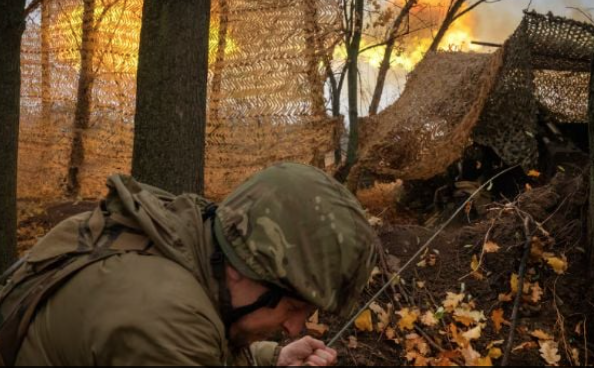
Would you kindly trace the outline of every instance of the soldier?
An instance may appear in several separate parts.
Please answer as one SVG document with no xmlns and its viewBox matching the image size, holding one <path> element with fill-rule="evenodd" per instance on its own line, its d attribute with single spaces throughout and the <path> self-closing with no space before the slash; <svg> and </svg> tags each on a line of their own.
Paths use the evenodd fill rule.
<svg viewBox="0 0 594 368">
<path fill-rule="evenodd" d="M 306 336 L 284 347 L 265 340 L 283 332 L 292 337 L 300 335 L 307 317 L 316 309 L 347 315 L 353 311 L 357 297 L 365 285 L 375 262 L 377 239 L 355 197 L 340 184 L 323 172 L 310 166 L 282 163 L 258 173 L 237 189 L 218 207 L 196 195 L 175 196 L 124 176 L 114 176 L 108 180 L 109 193 L 94 212 L 81 214 L 62 222 L 37 244 L 7 275 L 0 293 L 0 355 L 5 365 L 255 365 L 332 365 L 336 363 L 336 351 L 325 346 L 322 342 Z"/>
</svg>

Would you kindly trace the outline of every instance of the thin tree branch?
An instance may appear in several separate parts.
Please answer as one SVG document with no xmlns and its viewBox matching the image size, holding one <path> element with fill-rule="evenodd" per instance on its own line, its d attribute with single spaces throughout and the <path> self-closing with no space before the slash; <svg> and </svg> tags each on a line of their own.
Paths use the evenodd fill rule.
<svg viewBox="0 0 594 368">
<path fill-rule="evenodd" d="M 24 18 L 28 17 L 31 13 L 38 9 L 41 4 L 42 4 L 43 0 L 33 0 L 29 6 L 27 7 L 26 8 L 24 12 Z"/>
<path fill-rule="evenodd" d="M 585 17 L 592 23 L 594 24 L 594 17 L 590 14 L 589 14 L 583 9 L 575 7 L 567 7 L 567 9 L 570 9 L 575 10 L 579 12 Z"/>
<path fill-rule="evenodd" d="M 469 12 L 473 10 L 480 5 L 484 3 L 496 3 L 502 1 L 500 0 L 494 0 L 490 1 L 486 0 L 479 0 L 468 8 L 461 12 L 453 18 L 454 21 L 460 18 Z"/>
</svg>

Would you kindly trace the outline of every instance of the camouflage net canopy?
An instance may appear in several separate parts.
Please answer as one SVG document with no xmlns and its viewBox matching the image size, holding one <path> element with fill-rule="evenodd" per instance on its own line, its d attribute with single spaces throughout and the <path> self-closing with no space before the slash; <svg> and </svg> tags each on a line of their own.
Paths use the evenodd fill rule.
<svg viewBox="0 0 594 368">
<path fill-rule="evenodd" d="M 385 179 L 425 180 L 444 172 L 448 166 L 460 159 L 465 148 L 474 142 L 490 147 L 509 165 L 520 164 L 526 170 L 534 169 L 538 160 L 537 127 L 540 114 L 546 114 L 557 124 L 586 123 L 591 58 L 594 47 L 594 26 L 563 18 L 531 12 L 525 14 L 523 21 L 501 50 L 493 54 L 473 54 L 445 53 L 429 54 L 411 75 L 404 92 L 396 103 L 377 115 L 366 119 L 362 125 L 361 159 L 350 177 L 351 186 L 356 185 L 361 175 L 365 174 Z"/>
<path fill-rule="evenodd" d="M 364 119 L 361 130 L 361 159 L 351 174 L 351 179 L 355 179 L 362 172 L 376 176 L 406 180 L 430 178 L 444 171 L 449 165 L 460 157 L 462 150 L 468 145 L 468 138 L 478 119 L 494 83 L 501 58 L 479 53 L 440 52 L 428 54 L 410 75 L 406 88 L 396 103 L 375 116 Z"/>
<path fill-rule="evenodd" d="M 323 92 L 323 72 L 318 61 L 334 44 L 340 22 L 338 5 L 332 0 L 213 0 L 210 31 L 206 187 L 208 197 L 220 199 L 252 173 L 277 161 L 286 160 L 322 165 L 325 154 L 333 150 L 343 127 L 342 121 L 327 117 Z M 81 65 L 84 0 L 47 0 L 29 16 L 22 46 L 22 94 L 19 160 L 19 198 L 53 198 L 65 195 L 74 130 L 74 124 Z M 81 197 L 94 198 L 102 194 L 106 177 L 113 173 L 130 171 L 133 141 L 137 68 L 143 0 L 95 0 L 91 28 L 92 50 L 82 50 L 92 57 L 93 84 L 89 128 L 84 131 L 84 163 L 80 169 Z"/>
</svg>

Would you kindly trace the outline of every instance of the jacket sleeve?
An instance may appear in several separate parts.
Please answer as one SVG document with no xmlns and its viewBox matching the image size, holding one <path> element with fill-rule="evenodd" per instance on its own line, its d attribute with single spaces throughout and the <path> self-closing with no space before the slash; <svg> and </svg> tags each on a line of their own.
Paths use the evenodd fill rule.
<svg viewBox="0 0 594 368">
<path fill-rule="evenodd" d="M 151 270 L 152 276 L 145 273 L 144 280 L 134 283 L 138 275 L 130 276 L 123 283 L 129 283 L 125 289 L 111 295 L 119 305 L 112 305 L 110 309 L 96 325 L 94 340 L 98 349 L 94 358 L 97 365 L 106 366 L 221 366 L 226 364 L 226 345 L 223 326 L 217 313 L 202 286 L 184 269 L 157 264 Z"/>
<path fill-rule="evenodd" d="M 258 342 L 252 344 L 249 349 L 254 361 L 256 366 L 277 366 L 278 359 L 281 349 L 281 348 L 277 343 L 273 342 Z"/>
</svg>

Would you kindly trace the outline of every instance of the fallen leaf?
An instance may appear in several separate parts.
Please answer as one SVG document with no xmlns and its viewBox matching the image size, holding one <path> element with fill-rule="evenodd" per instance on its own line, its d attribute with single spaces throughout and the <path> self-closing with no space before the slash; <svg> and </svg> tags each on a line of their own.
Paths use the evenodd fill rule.
<svg viewBox="0 0 594 368">
<path fill-rule="evenodd" d="M 466 340 L 470 341 L 474 340 L 478 340 L 481 336 L 482 332 L 482 326 L 480 325 L 472 329 L 462 334 L 462 335 Z"/>
<path fill-rule="evenodd" d="M 490 349 L 496 346 L 501 346 L 506 341 L 504 340 L 498 340 L 491 342 L 487 347 L 487 349 Z"/>
<path fill-rule="evenodd" d="M 511 302 L 513 299 L 513 293 L 509 293 L 511 294 L 499 294 L 498 300 L 501 302 Z"/>
<path fill-rule="evenodd" d="M 390 327 L 388 327 L 385 331 L 386 338 L 389 340 L 394 340 L 396 338 L 396 334 L 394 329 Z"/>
<path fill-rule="evenodd" d="M 571 352 L 573 362 L 576 366 L 580 366 L 581 365 L 580 358 L 580 352 L 577 348 L 573 348 Z"/>
<path fill-rule="evenodd" d="M 437 262 L 437 255 L 433 254 L 429 254 L 428 258 L 428 262 L 427 260 L 429 266 L 435 266 Z"/>
<path fill-rule="evenodd" d="M 567 261 L 565 257 L 563 255 L 563 259 L 556 257 L 552 257 L 546 258 L 547 263 L 552 267 L 555 272 L 556 273 L 560 275 L 564 274 L 567 271 L 568 267 Z"/>
<path fill-rule="evenodd" d="M 329 327 L 323 324 L 315 324 L 308 322 L 306 324 L 306 328 L 309 334 L 313 336 L 313 337 L 320 338 L 324 336 L 328 331 Z"/>
<path fill-rule="evenodd" d="M 561 356 L 559 355 L 558 348 L 558 344 L 553 341 L 540 341 L 539 343 L 541 348 L 540 349 L 541 356 L 549 365 L 554 366 L 558 366 L 561 360 Z"/>
<path fill-rule="evenodd" d="M 376 302 L 374 302 L 369 307 L 377 316 L 379 321 L 377 325 L 377 332 L 381 332 L 385 330 L 389 326 L 390 320 L 390 316 L 392 312 L 392 305 L 388 303 L 388 312 L 383 308 Z"/>
<path fill-rule="evenodd" d="M 417 309 L 412 311 L 408 308 L 404 308 L 404 309 L 395 313 L 401 317 L 401 320 L 397 323 L 401 331 L 407 330 L 414 330 L 414 325 L 418 319 L 420 315 Z"/>
<path fill-rule="evenodd" d="M 458 331 L 458 330 L 457 326 L 453 323 L 451 324 L 450 325 L 450 330 L 452 337 L 453 341 L 461 347 L 465 347 L 469 345 L 469 341 L 461 334 Z"/>
<path fill-rule="evenodd" d="M 510 282 L 511 289 L 513 294 L 517 294 L 519 289 L 518 290 L 519 282 L 519 277 L 518 275 L 514 273 L 511 277 Z"/>
<path fill-rule="evenodd" d="M 473 255 L 473 257 L 471 263 L 471 268 L 473 272 L 477 272 L 479 270 L 480 266 L 479 259 L 478 261 L 477 255 Z"/>
<path fill-rule="evenodd" d="M 464 299 L 465 295 L 463 294 L 456 294 L 449 292 L 447 292 L 446 300 L 444 302 L 443 300 L 443 305 L 446 310 L 447 311 L 451 313 L 452 312 L 457 308 L 460 303 Z"/>
<path fill-rule="evenodd" d="M 526 342 L 519 345 L 512 349 L 512 352 L 516 352 L 518 351 L 532 349 L 537 348 L 538 346 L 535 342 L 529 341 L 531 342 Z"/>
<path fill-rule="evenodd" d="M 537 303 L 541 300 L 544 293 L 538 282 L 531 286 L 532 293 L 531 298 L 532 303 Z"/>
<path fill-rule="evenodd" d="M 425 367 L 429 366 L 429 360 L 426 358 L 422 356 L 419 356 L 415 359 L 414 366 L 419 367 Z"/>
<path fill-rule="evenodd" d="M 493 348 L 490 349 L 488 355 L 489 357 L 496 360 L 502 357 L 503 355 L 502 349 L 493 347 Z"/>
<path fill-rule="evenodd" d="M 489 241 L 485 243 L 483 248 L 486 254 L 487 253 L 495 253 L 499 252 L 501 248 L 497 243 L 490 241 Z"/>
<path fill-rule="evenodd" d="M 583 328 L 584 322 L 582 321 L 576 325 L 574 332 L 579 336 L 582 336 L 584 331 L 583 332 Z"/>
<path fill-rule="evenodd" d="M 473 201 L 471 201 L 467 203 L 465 207 L 465 213 L 468 217 L 471 213 L 472 209 L 474 205 Z"/>
<path fill-rule="evenodd" d="M 407 352 L 406 357 L 407 361 L 411 362 L 414 361 L 413 366 L 415 366 L 424 367 L 429 366 L 429 360 L 419 353 L 420 352 L 414 351 L 409 351 L 411 352 Z"/>
<path fill-rule="evenodd" d="M 424 289 L 426 284 L 426 282 L 419 282 L 421 281 L 417 282 L 417 287 L 420 289 Z"/>
<path fill-rule="evenodd" d="M 349 342 L 347 346 L 350 349 L 357 349 L 358 347 L 358 342 L 356 337 L 354 336 L 349 336 L 348 338 Z"/>
<path fill-rule="evenodd" d="M 531 250 L 531 260 L 534 262 L 538 262 L 540 263 L 543 257 L 544 251 L 544 246 L 541 240 L 537 237 L 533 237 L 532 241 Z"/>
<path fill-rule="evenodd" d="M 327 325 L 321 324 L 319 322 L 319 313 L 317 310 L 312 317 L 306 323 L 306 328 L 309 334 L 317 338 L 321 338 L 322 337 L 328 332 L 329 328 Z"/>
<path fill-rule="evenodd" d="M 431 352 L 429 346 L 426 341 L 422 337 L 415 333 L 405 335 L 406 342 L 405 343 L 407 351 L 417 350 L 421 355 L 426 356 Z"/>
<path fill-rule="evenodd" d="M 491 357 L 486 356 L 488 357 L 478 359 L 477 362 L 476 366 L 483 367 L 492 367 L 493 365 L 491 358 Z"/>
<path fill-rule="evenodd" d="M 454 313 L 454 319 L 468 327 L 475 325 L 481 322 L 486 321 L 486 316 L 485 318 L 484 312 L 473 311 L 457 308 Z"/>
<path fill-rule="evenodd" d="M 421 318 L 421 323 L 426 326 L 429 327 L 433 327 L 437 325 L 439 321 L 431 311 L 427 311 Z"/>
<path fill-rule="evenodd" d="M 469 367 L 475 366 L 479 365 L 478 364 L 479 359 L 481 359 L 481 356 L 470 344 L 462 349 L 461 348 L 461 352 L 463 356 L 465 361 L 465 365 Z"/>
<path fill-rule="evenodd" d="M 528 176 L 534 178 L 539 178 L 541 177 L 541 173 L 539 171 L 535 170 L 530 170 L 527 175 Z"/>
<path fill-rule="evenodd" d="M 406 354 L 405 358 L 410 362 L 414 360 L 418 357 L 421 356 L 419 352 L 415 351 L 410 351 Z"/>
<path fill-rule="evenodd" d="M 367 309 L 356 319 L 355 324 L 356 328 L 360 330 L 361 331 L 373 332 L 373 327 L 371 310 Z"/>
<path fill-rule="evenodd" d="M 530 335 L 535 338 L 542 341 L 547 341 L 554 340 L 554 338 L 545 332 L 541 330 L 535 330 L 537 331 L 533 331 Z"/>
<path fill-rule="evenodd" d="M 368 285 L 370 285 L 374 283 L 375 281 L 375 277 L 382 274 L 382 272 L 378 267 L 374 267 L 370 276 L 368 280 Z"/>
<path fill-rule="evenodd" d="M 368 220 L 369 224 L 373 227 L 380 227 L 383 225 L 383 221 L 381 218 L 373 216 L 371 216 Z"/>
<path fill-rule="evenodd" d="M 437 367 L 450 367 L 455 366 L 450 359 L 443 357 L 433 361 L 432 366 Z"/>
<path fill-rule="evenodd" d="M 503 309 L 499 308 L 501 309 L 493 310 L 491 318 L 494 324 L 495 330 L 498 334 L 501 330 L 502 326 L 506 321 L 504 317 L 504 313 Z"/>
<path fill-rule="evenodd" d="M 472 276 L 475 280 L 482 281 L 486 278 L 485 277 L 480 271 L 479 271 L 472 272 Z"/>
</svg>

